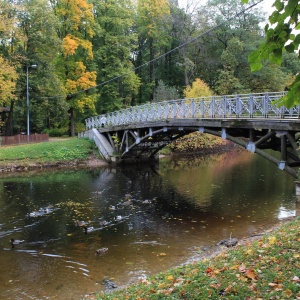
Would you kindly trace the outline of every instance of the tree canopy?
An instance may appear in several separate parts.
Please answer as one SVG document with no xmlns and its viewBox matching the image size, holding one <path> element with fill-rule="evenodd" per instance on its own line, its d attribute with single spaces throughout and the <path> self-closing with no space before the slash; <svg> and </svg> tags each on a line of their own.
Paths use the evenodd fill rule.
<svg viewBox="0 0 300 300">
<path fill-rule="evenodd" d="M 270 17 L 264 34 L 260 24 L 267 19 L 255 4 L 250 10 L 248 6 L 254 4 L 253 0 L 246 5 L 240 0 L 210 0 L 204 5 L 188 10 L 179 7 L 177 0 L 104 0 L 49 0 L 2 0 L 0 4 L 0 63 L 2 67 L 0 71 L 0 106 L 10 106 L 11 102 L 15 103 L 12 132 L 26 131 L 26 82 L 28 69 L 30 102 L 31 128 L 33 132 L 45 132 L 74 135 L 85 128 L 84 123 L 85 118 L 147 102 L 169 100 L 173 98 L 193 97 L 208 92 L 215 95 L 222 94 L 271 92 L 290 89 L 286 102 L 290 105 L 298 102 L 294 100 L 298 93 L 300 64 L 297 51 L 300 41 L 300 37 L 295 30 L 299 29 L 297 1 L 275 0 L 274 12 Z M 39 65 L 35 70 L 29 67 L 34 64 Z"/>
</svg>

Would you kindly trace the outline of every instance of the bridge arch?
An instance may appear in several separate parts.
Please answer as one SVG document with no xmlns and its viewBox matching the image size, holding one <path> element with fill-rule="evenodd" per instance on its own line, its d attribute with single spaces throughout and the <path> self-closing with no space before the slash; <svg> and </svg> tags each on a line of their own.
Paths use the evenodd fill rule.
<svg viewBox="0 0 300 300">
<path fill-rule="evenodd" d="M 285 107 L 278 107 L 272 102 L 281 97 L 284 93 L 264 93 L 266 94 L 224 96 L 195 99 L 184 99 L 150 104 L 134 107 L 128 109 L 86 119 L 86 132 L 78 136 L 87 136 L 94 139 L 104 157 L 109 161 L 119 163 L 130 161 L 155 159 L 158 151 L 170 143 L 187 134 L 197 131 L 214 135 L 233 142 L 243 147 L 249 151 L 260 155 L 277 165 L 279 169 L 284 170 L 296 178 L 298 177 L 294 168 L 300 166 L 300 162 L 297 138 L 300 132 L 299 106 L 289 109 Z M 280 153 L 279 157 L 275 154 L 266 152 L 267 148 Z"/>
</svg>

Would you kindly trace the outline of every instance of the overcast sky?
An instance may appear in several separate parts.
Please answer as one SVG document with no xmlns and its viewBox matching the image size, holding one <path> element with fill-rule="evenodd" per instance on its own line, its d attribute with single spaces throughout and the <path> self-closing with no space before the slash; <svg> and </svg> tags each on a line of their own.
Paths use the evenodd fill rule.
<svg viewBox="0 0 300 300">
<path fill-rule="evenodd" d="M 206 3 L 206 0 L 178 0 L 179 2 L 180 7 L 185 8 L 189 5 L 192 7 L 195 7 L 195 5 L 200 4 Z M 260 4 L 258 5 L 261 6 L 267 13 L 271 12 L 269 13 L 273 12 L 273 10 L 272 6 L 275 1 L 276 0 L 262 0 L 264 1 Z"/>
</svg>

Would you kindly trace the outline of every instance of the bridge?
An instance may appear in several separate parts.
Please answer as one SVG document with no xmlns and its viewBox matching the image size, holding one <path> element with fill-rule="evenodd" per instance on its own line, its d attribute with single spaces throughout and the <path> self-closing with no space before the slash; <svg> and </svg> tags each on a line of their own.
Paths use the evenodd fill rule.
<svg viewBox="0 0 300 300">
<path fill-rule="evenodd" d="M 264 93 L 237 95 L 215 96 L 201 98 L 176 100 L 150 103 L 125 109 L 86 119 L 86 131 L 79 134 L 79 137 L 87 137 L 94 140 L 99 149 L 100 153 L 107 162 L 118 163 L 133 161 L 141 161 L 157 159 L 158 151 L 173 141 L 192 132 L 208 133 L 231 141 L 243 147 L 249 151 L 260 155 L 278 166 L 278 168 L 287 172 L 296 178 L 298 178 L 295 168 L 300 166 L 300 152 L 298 144 L 300 129 L 300 105 L 289 108 L 277 105 L 276 101 L 285 95 L 285 91 L 277 93 Z M 275 151 L 265 151 L 270 149 Z"/>
</svg>

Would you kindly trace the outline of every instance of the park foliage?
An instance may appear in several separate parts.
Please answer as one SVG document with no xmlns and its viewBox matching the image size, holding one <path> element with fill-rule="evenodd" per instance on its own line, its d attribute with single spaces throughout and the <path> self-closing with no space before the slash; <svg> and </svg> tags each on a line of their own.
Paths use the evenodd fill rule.
<svg viewBox="0 0 300 300">
<path fill-rule="evenodd" d="M 264 32 L 261 26 L 268 18 L 253 1 L 243 5 L 241 0 L 210 0 L 204 5 L 180 8 L 176 0 L 109 0 L 105 1 L 93 0 L 35 0 L 23 1 L 2 0 L 0 4 L 0 63 L 2 67 L 0 71 L 0 107 L 9 107 L 13 113 L 12 125 L 8 133 L 26 132 L 27 102 L 25 97 L 30 96 L 30 129 L 34 132 L 59 132 L 73 135 L 85 129 L 84 121 L 87 117 L 154 101 L 161 101 L 187 97 L 199 97 L 209 94 L 218 95 L 283 91 L 289 88 L 292 96 L 288 96 L 287 103 L 292 106 L 290 99 L 295 98 L 298 92 L 300 63 L 296 53 L 300 37 L 290 30 L 298 28 L 298 7 L 295 0 L 283 1 L 275 1 L 274 11 Z M 27 74 L 30 82 L 27 90 Z M 1 127 L 2 135 L 7 128 Z M 37 68 L 30 67 L 37 64 Z"/>
</svg>

